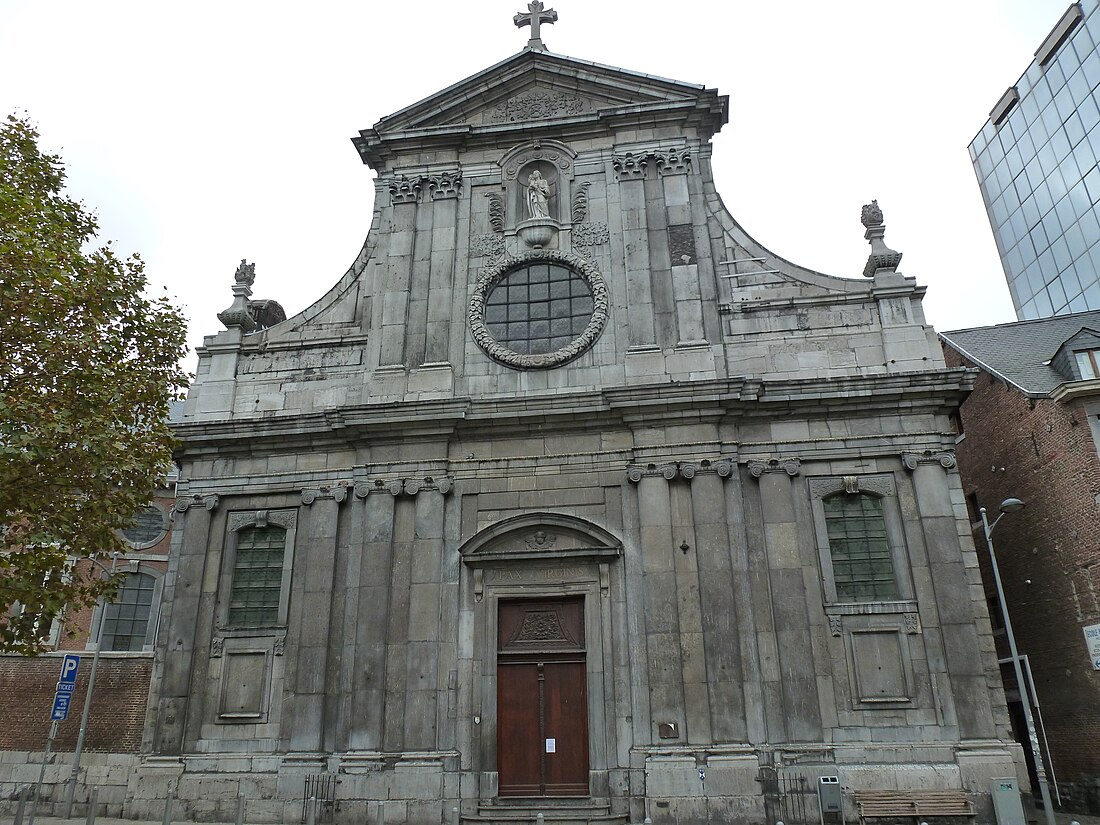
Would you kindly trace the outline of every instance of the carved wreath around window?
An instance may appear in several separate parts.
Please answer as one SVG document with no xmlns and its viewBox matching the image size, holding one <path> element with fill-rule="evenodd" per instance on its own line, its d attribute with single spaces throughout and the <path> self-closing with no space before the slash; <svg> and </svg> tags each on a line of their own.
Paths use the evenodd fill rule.
<svg viewBox="0 0 1100 825">
<path fill-rule="evenodd" d="M 607 287 L 597 267 L 581 256 L 556 250 L 536 249 L 487 269 L 476 283 L 468 307 L 468 321 L 474 340 L 495 361 L 515 369 L 545 369 L 560 366 L 580 356 L 594 344 L 606 325 L 609 303 Z"/>
</svg>

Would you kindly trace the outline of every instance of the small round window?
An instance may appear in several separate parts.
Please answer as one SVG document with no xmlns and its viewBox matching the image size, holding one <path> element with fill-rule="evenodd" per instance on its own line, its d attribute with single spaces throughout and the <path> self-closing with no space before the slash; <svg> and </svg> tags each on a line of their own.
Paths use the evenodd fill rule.
<svg viewBox="0 0 1100 825">
<path fill-rule="evenodd" d="M 518 259 L 511 259 L 488 270 L 477 282 L 470 304 L 469 320 L 474 339 L 493 359 L 510 367 L 523 369 L 559 366 L 579 356 L 593 344 L 605 325 L 608 305 L 606 286 L 594 264 L 578 256 L 553 250 L 534 250 Z"/>
<path fill-rule="evenodd" d="M 161 541 L 167 533 L 168 521 L 167 513 L 161 508 L 155 505 L 148 505 L 140 510 L 135 516 L 131 525 L 121 530 L 121 535 L 132 548 L 139 549 L 146 549 L 155 545 Z"/>
</svg>

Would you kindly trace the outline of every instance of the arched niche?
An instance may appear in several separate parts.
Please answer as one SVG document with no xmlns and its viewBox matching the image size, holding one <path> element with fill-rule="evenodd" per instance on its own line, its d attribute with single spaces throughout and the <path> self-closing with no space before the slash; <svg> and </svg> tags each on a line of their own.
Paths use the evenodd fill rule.
<svg viewBox="0 0 1100 825">
<path fill-rule="evenodd" d="M 549 139 L 526 142 L 509 150 L 499 161 L 503 183 L 507 193 L 507 208 L 508 226 L 513 227 L 531 218 L 527 205 L 528 184 L 531 173 L 537 170 L 549 185 L 548 218 L 559 224 L 567 224 L 571 192 L 571 182 L 574 174 L 573 163 L 577 153 L 564 143 Z"/>
</svg>

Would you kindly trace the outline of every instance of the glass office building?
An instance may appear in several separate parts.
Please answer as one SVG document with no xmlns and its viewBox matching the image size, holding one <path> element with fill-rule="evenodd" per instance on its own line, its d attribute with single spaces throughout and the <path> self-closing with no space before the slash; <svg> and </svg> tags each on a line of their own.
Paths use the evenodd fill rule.
<svg viewBox="0 0 1100 825">
<path fill-rule="evenodd" d="M 1018 317 L 1022 320 L 1100 309 L 1100 93 L 1100 0 L 1083 0 L 1070 6 L 1035 54 L 1035 59 L 1017 83 L 1006 91 L 969 147 Z"/>
</svg>

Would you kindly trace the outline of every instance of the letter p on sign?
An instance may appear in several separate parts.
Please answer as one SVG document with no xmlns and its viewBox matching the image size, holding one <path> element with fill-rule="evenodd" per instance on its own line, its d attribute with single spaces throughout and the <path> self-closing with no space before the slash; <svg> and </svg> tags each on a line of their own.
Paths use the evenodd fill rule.
<svg viewBox="0 0 1100 825">
<path fill-rule="evenodd" d="M 66 654 L 63 659 L 61 671 L 59 679 L 60 683 L 75 683 L 80 659 L 79 655 L 71 654 Z"/>
</svg>

